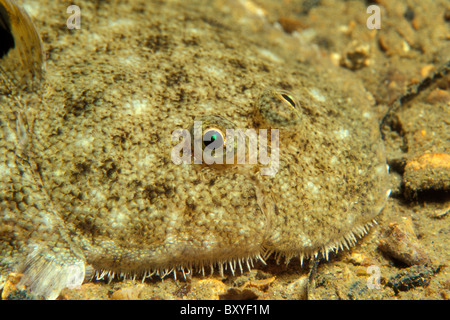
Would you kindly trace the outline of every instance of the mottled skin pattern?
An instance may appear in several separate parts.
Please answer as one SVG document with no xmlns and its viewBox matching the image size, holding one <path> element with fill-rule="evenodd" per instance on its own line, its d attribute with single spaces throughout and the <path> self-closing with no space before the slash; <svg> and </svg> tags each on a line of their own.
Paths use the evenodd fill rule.
<svg viewBox="0 0 450 320">
<path fill-rule="evenodd" d="M 48 56 L 45 79 L 37 92 L 3 96 L 0 117 L 0 221 L 0 267 L 2 278 L 12 271 L 25 272 L 24 281 L 36 295 L 54 299 L 62 288 L 80 285 L 87 265 L 99 272 L 144 276 L 153 273 L 163 275 L 173 270 L 209 272 L 211 268 L 245 269 L 254 260 L 271 253 L 290 259 L 295 256 L 301 259 L 351 245 L 364 234 L 383 207 L 387 197 L 387 170 L 376 118 L 370 113 L 371 97 L 352 76 L 329 67 L 317 68 L 275 54 L 276 48 L 267 48 L 263 39 L 249 38 L 235 25 L 212 9 L 196 10 L 195 6 L 155 3 L 150 6 L 143 3 L 134 11 L 125 3 L 103 7 L 98 12 L 86 3 L 86 15 L 92 18 L 80 31 L 70 33 L 54 26 L 64 17 L 48 13 L 62 11 L 56 3 L 43 7 L 39 17 L 51 17 L 43 28 L 52 51 Z M 268 165 L 235 165 L 173 164 L 170 151 L 179 141 L 171 140 L 174 129 L 191 129 L 195 119 L 211 119 L 208 124 L 221 118 L 236 128 L 279 129 L 279 163 L 275 175 L 262 175 L 260 170 Z"/>
</svg>

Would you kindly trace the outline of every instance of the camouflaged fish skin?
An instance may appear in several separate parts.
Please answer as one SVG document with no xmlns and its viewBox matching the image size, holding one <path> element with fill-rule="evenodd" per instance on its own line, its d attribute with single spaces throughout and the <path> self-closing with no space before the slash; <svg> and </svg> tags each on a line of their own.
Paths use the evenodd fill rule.
<svg viewBox="0 0 450 320">
<path fill-rule="evenodd" d="M 61 289 L 82 284 L 86 266 L 93 267 L 99 274 L 164 275 L 174 270 L 208 272 L 213 268 L 222 271 L 225 265 L 230 272 L 251 267 L 252 261 L 272 253 L 289 260 L 294 257 L 305 258 L 350 246 L 366 232 L 385 204 L 388 195 L 387 168 L 376 116 L 370 111 L 374 101 L 352 74 L 328 65 L 316 66 L 277 53 L 278 48 L 257 37 L 242 32 L 238 25 L 212 7 L 198 10 L 197 3 L 155 2 L 148 6 L 143 0 L 137 11 L 125 2 L 103 7 L 95 15 L 87 2 L 83 15 L 93 18 L 78 31 L 67 32 L 56 27 L 66 15 L 55 3 L 40 7 L 39 17 L 48 17 L 45 26 L 38 18 L 37 27 L 43 27 L 52 50 L 47 56 L 45 77 L 39 91 L 1 96 L 0 129 L 0 269 L 3 280 L 12 270 L 25 273 L 23 281 L 35 295 L 55 299 Z M 278 129 L 279 159 L 273 175 L 260 173 L 272 164 L 174 164 L 170 152 L 180 141 L 172 141 L 172 132 L 177 129 L 190 130 L 199 118 L 211 126 L 261 130 L 268 129 L 268 154 L 275 149 L 270 140 L 270 130 Z"/>
</svg>

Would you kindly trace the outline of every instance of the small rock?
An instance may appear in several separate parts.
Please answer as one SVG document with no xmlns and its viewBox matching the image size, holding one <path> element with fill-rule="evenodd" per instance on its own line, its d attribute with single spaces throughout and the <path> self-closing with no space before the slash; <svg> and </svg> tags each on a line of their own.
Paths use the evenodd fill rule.
<svg viewBox="0 0 450 320">
<path fill-rule="evenodd" d="M 297 31 L 306 27 L 306 25 L 302 23 L 299 19 L 287 17 L 280 17 L 278 20 L 278 22 L 286 33 L 290 33 L 289 34 L 295 31 Z"/>
<path fill-rule="evenodd" d="M 114 300 L 137 300 L 140 298 L 143 288 L 144 290 L 144 286 L 143 284 L 139 284 L 139 285 L 132 286 L 124 288 L 122 288 L 116 291 L 111 295 L 111 299 Z"/>
<path fill-rule="evenodd" d="M 225 294 L 220 295 L 220 299 L 223 300 L 254 300 L 258 299 L 259 296 L 256 291 L 258 290 L 245 289 L 237 288 L 229 288 Z"/>
<path fill-rule="evenodd" d="M 415 31 L 416 29 L 416 31 L 420 29 L 423 24 L 422 19 L 421 19 L 418 17 L 414 17 L 411 22 L 412 27 L 413 27 Z"/>
<path fill-rule="evenodd" d="M 414 170 L 418 170 L 423 169 L 428 167 L 441 168 L 439 167 L 446 168 L 450 168 L 450 155 L 445 153 L 428 153 L 421 156 L 411 160 L 407 164 L 405 170 L 409 167 Z"/>
<path fill-rule="evenodd" d="M 450 280 L 446 280 L 443 287 L 443 291 L 441 291 L 441 295 L 444 300 L 450 300 Z"/>
<path fill-rule="evenodd" d="M 446 207 L 446 208 L 435 210 L 433 217 L 439 219 L 440 219 L 446 216 L 450 211 L 450 207 Z"/>
<path fill-rule="evenodd" d="M 434 89 L 436 90 L 431 91 L 429 95 L 427 96 L 426 101 L 431 104 L 442 103 L 446 104 L 450 102 L 450 94 L 448 91 L 439 89 Z"/>
<path fill-rule="evenodd" d="M 1 299 L 3 300 L 7 300 L 20 299 L 21 291 L 22 291 L 26 292 L 17 288 L 18 282 L 19 284 L 21 277 L 22 279 L 23 274 L 19 273 L 10 273 L 7 277 L 2 290 L 1 295 Z M 26 297 L 23 298 L 26 299 Z"/>
<path fill-rule="evenodd" d="M 420 76 L 424 78 L 428 76 L 436 69 L 434 65 L 430 64 L 423 66 L 420 70 Z"/>
<path fill-rule="evenodd" d="M 220 299 L 225 300 L 251 300 L 264 298 L 266 295 L 264 294 L 272 283 L 275 281 L 275 277 L 273 276 L 268 278 L 248 280 L 237 288 L 232 288 L 228 289 L 226 293 L 222 295 L 220 295 Z"/>
<path fill-rule="evenodd" d="M 446 290 L 450 290 L 450 280 L 448 280 L 444 282 L 444 289 Z"/>
<path fill-rule="evenodd" d="M 275 277 L 273 276 L 274 277 L 258 280 L 252 280 L 248 281 L 242 285 L 242 289 L 250 288 L 252 287 L 256 288 L 260 290 L 267 290 L 267 289 L 274 280 L 275 282 Z"/>
<path fill-rule="evenodd" d="M 444 20 L 448 22 L 450 21 L 450 9 L 446 9 L 444 13 Z"/>
<path fill-rule="evenodd" d="M 382 50 L 389 56 L 398 55 L 402 55 L 408 51 L 408 47 L 405 45 L 406 43 L 398 33 L 390 28 L 379 35 L 379 45 Z"/>
<path fill-rule="evenodd" d="M 219 300 L 221 295 L 225 294 L 227 290 L 227 286 L 221 281 L 214 279 L 203 279 L 191 284 L 191 289 L 186 296 L 187 299 L 204 300 Z"/>
<path fill-rule="evenodd" d="M 362 253 L 352 252 L 349 260 L 352 264 L 357 265 L 368 266 L 374 264 L 370 258 L 366 255 Z"/>
<path fill-rule="evenodd" d="M 438 263 L 434 257 L 424 249 L 423 249 L 414 232 L 411 217 L 402 217 L 400 223 L 391 223 L 388 228 L 386 236 L 379 241 L 379 249 L 394 258 L 410 266 L 415 265 L 427 265 L 431 267 L 437 267 Z"/>
<path fill-rule="evenodd" d="M 308 276 L 306 275 L 290 283 L 286 286 L 285 294 L 289 300 L 306 300 L 307 298 L 307 294 Z"/>
<path fill-rule="evenodd" d="M 406 20 L 411 21 L 414 19 L 415 15 L 413 8 L 412 8 L 409 6 L 408 5 L 404 13 L 404 16 Z"/>
<path fill-rule="evenodd" d="M 369 65 L 371 60 L 369 58 L 370 54 L 370 49 L 369 45 L 362 45 L 350 50 L 343 55 L 340 62 L 340 65 L 351 70 L 357 70 Z"/>
<path fill-rule="evenodd" d="M 90 299 L 98 300 L 102 299 L 105 300 L 110 299 L 108 287 L 104 286 L 99 282 L 89 282 L 81 285 L 81 287 L 76 289 L 70 289 L 66 288 L 62 290 L 58 300 L 92 300 Z"/>
<path fill-rule="evenodd" d="M 442 298 L 445 300 L 450 300 L 450 292 L 446 291 L 445 291 L 441 293 Z"/>
<path fill-rule="evenodd" d="M 413 288 L 418 287 L 425 287 L 429 284 L 434 273 L 432 269 L 421 266 L 415 266 L 408 268 L 401 271 L 394 276 L 389 279 L 386 285 L 394 290 L 395 294 L 397 294 L 401 291 L 407 291 Z"/>
<path fill-rule="evenodd" d="M 405 191 L 405 196 L 413 199 L 417 197 L 419 193 L 430 190 L 436 191 L 438 190 L 448 192 L 450 191 L 450 155 L 446 153 L 427 153 L 408 161 L 405 167 L 405 171 L 403 176 L 403 180 Z"/>
<path fill-rule="evenodd" d="M 351 300 L 356 300 L 363 299 L 367 293 L 368 289 L 366 282 L 366 281 L 359 280 L 352 283 L 347 292 L 347 297 Z"/>
<path fill-rule="evenodd" d="M 191 285 L 188 283 L 187 283 L 183 285 L 177 288 L 177 289 L 174 293 L 175 296 L 181 299 L 182 298 L 188 294 L 191 289 Z"/>
</svg>

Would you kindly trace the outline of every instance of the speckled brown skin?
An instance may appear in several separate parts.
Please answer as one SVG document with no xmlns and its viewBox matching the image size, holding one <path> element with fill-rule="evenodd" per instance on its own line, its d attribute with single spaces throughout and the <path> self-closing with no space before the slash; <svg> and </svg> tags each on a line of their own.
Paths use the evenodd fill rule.
<svg viewBox="0 0 450 320">
<path fill-rule="evenodd" d="M 350 75 L 330 68 L 313 67 L 276 54 L 262 39 L 247 37 L 239 28 L 213 9 L 178 3 L 174 4 L 127 2 L 96 9 L 86 2 L 83 13 L 92 19 L 79 30 L 70 32 L 54 28 L 62 17 L 48 15 L 61 9 L 53 2 L 40 9 L 39 16 L 51 16 L 44 28 L 53 49 L 48 58 L 45 81 L 38 93 L 3 96 L 0 117 L 0 143 L 1 259 L 2 276 L 15 269 L 25 273 L 24 281 L 36 295 L 54 299 L 63 287 L 80 285 L 88 264 L 100 272 L 143 276 L 152 273 L 163 275 L 175 269 L 184 271 L 229 267 L 232 271 L 246 267 L 254 259 L 273 252 L 289 259 L 295 256 L 303 258 L 353 244 L 364 233 L 383 207 L 387 197 L 387 170 L 376 118 L 370 113 L 371 97 Z M 267 165 L 238 165 L 174 164 L 171 158 L 171 150 L 180 141 L 171 141 L 174 129 L 191 129 L 196 119 L 218 119 L 218 115 L 236 128 L 279 129 L 279 162 L 273 175 L 260 174 Z"/>
</svg>

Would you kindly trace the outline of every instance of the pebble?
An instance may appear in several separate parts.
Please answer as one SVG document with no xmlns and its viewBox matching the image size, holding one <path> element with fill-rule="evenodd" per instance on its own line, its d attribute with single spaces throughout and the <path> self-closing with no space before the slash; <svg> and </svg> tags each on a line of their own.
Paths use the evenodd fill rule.
<svg viewBox="0 0 450 320">
<path fill-rule="evenodd" d="M 364 298 L 367 294 L 368 289 L 366 281 L 362 280 L 358 280 L 354 282 L 353 282 L 348 289 L 346 293 L 347 297 L 351 300 L 357 300 L 364 299 Z"/>
<path fill-rule="evenodd" d="M 431 91 L 427 97 L 426 100 L 428 103 L 434 104 L 441 103 L 448 104 L 450 101 L 450 92 L 449 92 L 446 90 L 438 89 L 434 89 L 436 90 Z"/>
<path fill-rule="evenodd" d="M 101 283 L 94 283 L 91 282 L 87 283 L 83 283 L 79 289 L 69 289 L 67 288 L 62 290 L 58 300 L 89 300 L 94 299 L 98 300 L 101 299 L 105 300 L 110 298 L 109 294 L 109 290 L 107 286 L 101 285 Z"/>
<path fill-rule="evenodd" d="M 428 76 L 436 69 L 434 65 L 433 64 L 429 64 L 424 66 L 420 69 L 420 76 L 424 78 Z"/>
<path fill-rule="evenodd" d="M 374 262 L 366 255 L 362 253 L 352 252 L 349 260 L 352 264 L 357 265 L 368 266 L 374 264 Z"/>
<path fill-rule="evenodd" d="M 250 300 L 259 299 L 257 300 L 274 299 L 268 289 L 272 286 L 276 279 L 276 277 L 270 274 L 263 272 L 259 270 L 253 270 L 235 279 L 230 283 L 226 293 L 219 297 L 223 300 Z"/>
<path fill-rule="evenodd" d="M 111 300 L 136 300 L 140 299 L 141 295 L 142 292 L 145 286 L 143 284 L 139 284 L 139 285 L 132 286 L 124 288 L 122 288 L 114 292 L 111 296 Z"/>
<path fill-rule="evenodd" d="M 222 281 L 214 279 L 202 279 L 197 282 L 192 284 L 190 292 L 186 295 L 186 299 L 191 300 L 191 299 L 198 300 L 220 300 L 220 296 L 225 294 L 227 290 L 227 287 Z"/>
<path fill-rule="evenodd" d="M 370 65 L 370 45 L 360 45 L 346 52 L 342 57 L 340 61 L 340 65 L 348 69 L 353 70 L 357 70 Z"/>
<path fill-rule="evenodd" d="M 284 293 L 289 300 L 306 300 L 307 298 L 307 291 L 308 277 L 309 276 L 305 275 L 292 282 L 287 285 L 285 290 Z"/>
<path fill-rule="evenodd" d="M 258 290 L 253 289 L 229 288 L 226 293 L 220 296 L 221 301 L 222 300 L 253 300 L 260 299 L 260 296 Z"/>
<path fill-rule="evenodd" d="M 414 232 L 411 217 L 401 217 L 401 221 L 399 223 L 395 222 L 389 224 L 385 237 L 379 241 L 379 249 L 390 256 L 410 266 L 417 265 L 427 265 L 431 267 L 437 267 L 438 263 L 434 257 L 424 249 L 418 240 Z"/>
<path fill-rule="evenodd" d="M 448 206 L 441 209 L 435 210 L 433 217 L 436 218 L 440 219 L 446 216 L 450 211 L 450 206 Z"/>
<path fill-rule="evenodd" d="M 3 300 L 7 300 L 13 292 L 17 290 L 17 285 L 23 275 L 24 274 L 16 273 L 10 273 L 7 278 L 4 284 L 1 294 L 1 299 Z"/>
<path fill-rule="evenodd" d="M 394 276 L 389 279 L 386 285 L 394 290 L 395 294 L 397 294 L 401 291 L 407 291 L 416 287 L 424 287 L 428 286 L 434 273 L 431 269 L 421 266 L 414 266 L 409 268 L 404 269 L 399 272 Z"/>
<path fill-rule="evenodd" d="M 446 9 L 444 13 L 444 20 L 448 22 L 450 21 L 450 9 Z"/>
<path fill-rule="evenodd" d="M 292 33 L 301 29 L 303 29 L 307 26 L 299 20 L 294 18 L 286 17 L 283 16 L 278 19 L 278 22 L 286 33 Z"/>
<path fill-rule="evenodd" d="M 382 50 L 389 56 L 396 55 L 400 55 L 404 53 L 405 49 L 404 45 L 403 44 L 404 42 L 402 38 L 393 30 L 391 31 L 387 31 L 386 33 L 380 34 L 379 39 L 379 45 Z"/>
<path fill-rule="evenodd" d="M 237 299 L 241 300 L 260 299 L 266 299 L 269 297 L 266 293 L 268 289 L 277 277 L 273 276 L 272 277 L 263 279 L 255 280 L 250 280 L 246 281 L 243 285 L 238 288 L 234 288 L 230 289 L 224 297 L 221 298 L 225 299 Z M 236 290 L 233 295 L 230 295 L 232 289 Z"/>
<path fill-rule="evenodd" d="M 420 192 L 431 190 L 439 190 L 448 192 L 450 189 L 450 154 L 444 153 L 427 153 L 406 162 L 405 171 L 403 177 L 403 181 L 405 189 L 405 197 L 412 199 L 417 197 Z"/>
<path fill-rule="evenodd" d="M 242 285 L 242 289 L 249 288 L 256 288 L 260 290 L 266 290 L 270 285 L 276 278 L 274 275 L 273 277 L 265 279 L 257 280 L 250 280 L 245 283 Z"/>
</svg>

